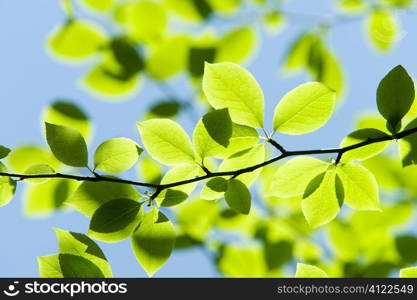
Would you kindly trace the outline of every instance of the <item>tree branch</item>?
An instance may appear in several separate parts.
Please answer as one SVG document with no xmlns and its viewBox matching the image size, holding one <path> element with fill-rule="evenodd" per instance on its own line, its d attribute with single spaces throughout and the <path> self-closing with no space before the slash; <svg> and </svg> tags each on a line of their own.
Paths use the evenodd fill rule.
<svg viewBox="0 0 417 300">
<path fill-rule="evenodd" d="M 57 173 L 51 174 L 43 174 L 35 175 L 0 172 L 0 176 L 15 178 L 21 180 L 37 178 L 61 178 L 80 181 L 101 182 L 111 182 L 123 184 L 128 184 L 136 186 L 155 188 L 155 192 L 152 194 L 151 199 L 155 199 L 163 190 L 174 187 L 196 182 L 216 177 L 231 176 L 236 177 L 242 174 L 252 172 L 258 169 L 271 164 L 288 157 L 304 155 L 337 154 L 335 164 L 339 163 L 344 153 L 372 144 L 392 140 L 398 140 L 417 132 L 417 128 L 412 128 L 398 133 L 368 140 L 342 148 L 316 149 L 309 150 L 289 151 L 272 139 L 267 141 L 282 153 L 280 155 L 261 163 L 234 171 L 212 172 L 193 178 L 167 184 L 156 184 L 120 179 L 101 175 L 97 175 L 93 177 L 89 176 L 81 176 Z"/>
</svg>

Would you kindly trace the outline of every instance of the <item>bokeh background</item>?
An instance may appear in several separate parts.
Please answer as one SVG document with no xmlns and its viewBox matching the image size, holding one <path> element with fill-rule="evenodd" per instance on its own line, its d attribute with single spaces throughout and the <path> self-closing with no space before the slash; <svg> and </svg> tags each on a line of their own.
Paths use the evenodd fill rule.
<svg viewBox="0 0 417 300">
<path fill-rule="evenodd" d="M 40 118 L 43 109 L 56 98 L 71 99 L 87 111 L 95 127 L 95 133 L 89 149 L 94 149 L 105 139 L 122 136 L 140 140 L 134 123 L 139 121 L 154 99 L 165 96 L 158 87 L 150 82 L 143 83 L 139 94 L 128 101 L 114 103 L 100 100 L 86 91 L 79 82 L 79 78 L 92 64 L 69 66 L 55 62 L 45 51 L 45 39 L 52 29 L 64 19 L 63 14 L 58 1 L 44 0 L 31 1 L 19 0 L 0 0 L 0 144 L 10 147 L 25 144 L 45 145 Z M 375 92 L 379 81 L 390 69 L 399 64 L 403 64 L 412 76 L 417 75 L 417 42 L 417 19 L 415 14 L 402 12 L 399 16 L 403 25 L 401 39 L 391 51 L 383 54 L 375 52 L 369 45 L 362 31 L 363 23 L 361 19 L 338 26 L 332 30 L 329 38 L 330 44 L 342 64 L 347 82 L 347 87 L 343 102 L 325 127 L 313 133 L 300 137 L 278 136 L 279 141 L 289 148 L 296 149 L 337 146 L 342 138 L 354 128 L 353 124 L 360 113 L 375 110 Z M 22 191 L 24 186 L 19 184 L 17 193 L 12 202 L 0 210 L 0 277 L 39 277 L 36 257 L 55 253 L 58 248 L 52 227 L 56 227 L 77 232 L 85 232 L 88 227 L 88 219 L 76 211 L 63 211 L 44 218 L 29 218 L 23 214 Z M 288 77 L 280 71 L 280 65 L 289 46 L 297 35 L 312 26 L 311 20 L 299 17 L 289 21 L 286 27 L 279 35 L 273 36 L 261 32 L 256 52 L 247 66 L 260 83 L 265 93 L 266 107 L 266 123 L 271 123 L 273 109 L 280 98 L 288 91 L 308 79 L 303 76 Z M 212 277 L 220 275 L 202 250 L 195 249 L 175 252 L 169 261 L 155 276 L 160 277 Z M 115 244 L 99 243 L 112 266 L 115 277 L 141 277 L 146 275 L 135 260 L 128 240 Z M 335 0 L 293 0 L 284 5 L 286 10 L 320 16 L 333 15 Z M 170 83 L 178 95 L 188 96 L 190 92 L 182 76 Z M 185 114 L 177 120 L 190 132 L 195 122 Z M 87 15 L 98 23 L 107 24 L 101 16 Z M 124 177 L 135 178 L 135 171 L 125 173 Z M 224 26 L 221 21 L 213 26 Z"/>
</svg>

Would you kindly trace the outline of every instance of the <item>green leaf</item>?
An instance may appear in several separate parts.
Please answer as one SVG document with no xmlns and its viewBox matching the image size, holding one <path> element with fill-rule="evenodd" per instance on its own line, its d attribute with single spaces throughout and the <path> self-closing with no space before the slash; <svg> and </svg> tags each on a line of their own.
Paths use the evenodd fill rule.
<svg viewBox="0 0 417 300">
<path fill-rule="evenodd" d="M 16 181 L 12 180 L 10 177 L 6 176 L 0 176 L 0 207 L 4 206 L 10 202 L 15 192 L 16 188 Z M 0 162 L 0 172 L 5 173 L 7 172 L 7 168 Z"/>
<path fill-rule="evenodd" d="M 203 199 L 208 200 L 215 200 L 221 198 L 226 191 L 228 186 L 228 181 L 225 179 L 221 177 L 217 177 L 211 179 L 205 184 L 200 193 L 200 197 Z"/>
<path fill-rule="evenodd" d="M 112 7 L 115 2 L 115 0 L 81 0 L 83 4 L 87 5 L 88 7 L 97 11 L 102 12 L 108 11 Z"/>
<path fill-rule="evenodd" d="M 136 201 L 128 199 L 116 199 L 107 202 L 100 206 L 94 213 L 91 219 L 88 235 L 91 237 L 104 242 L 118 242 L 130 236 L 140 222 L 141 216 L 140 210 L 141 204 Z"/>
<path fill-rule="evenodd" d="M 390 141 L 381 142 L 375 143 L 352 150 L 344 153 L 342 157 L 342 162 L 348 162 L 354 160 L 365 160 L 374 156 L 382 152 L 388 145 Z M 381 138 L 388 135 L 386 133 L 381 131 L 377 129 L 369 128 L 363 128 L 355 131 L 351 133 L 343 139 L 340 145 L 342 148 L 361 143 L 366 141 L 370 139 L 376 139 Z"/>
<path fill-rule="evenodd" d="M 248 149 L 254 146 L 259 140 L 259 136 L 257 132 L 254 128 L 248 126 L 236 124 L 237 123 L 232 123 L 232 135 L 229 141 L 229 145 L 223 150 L 221 147 L 222 151 L 218 153 L 215 157 L 222 158 L 227 158 L 238 152 Z"/>
<path fill-rule="evenodd" d="M 311 48 L 313 44 L 317 42 L 318 38 L 314 35 L 310 33 L 304 33 L 296 39 L 296 41 L 291 45 L 289 50 L 288 50 L 284 65 L 285 71 L 296 71 L 307 67 Z"/>
<path fill-rule="evenodd" d="M 0 159 L 7 157 L 11 151 L 10 149 L 0 145 Z"/>
<path fill-rule="evenodd" d="M 105 203 L 115 199 L 125 198 L 126 199 L 138 200 L 141 196 L 131 185 L 109 182 L 86 182 L 88 181 L 82 183 L 66 202 L 88 217 L 91 217 L 98 208 Z"/>
<path fill-rule="evenodd" d="M 48 39 L 48 47 L 51 52 L 61 58 L 71 60 L 82 60 L 98 52 L 100 47 L 105 43 L 105 35 L 102 29 L 98 25 L 84 21 L 72 20 L 54 31 Z"/>
<path fill-rule="evenodd" d="M 230 179 L 228 182 L 228 187 L 225 193 L 225 199 L 229 207 L 240 213 L 245 214 L 249 214 L 251 206 L 251 196 L 250 192 L 244 183 L 237 179 Z"/>
<path fill-rule="evenodd" d="M 147 157 L 143 157 L 140 161 L 138 165 L 138 172 L 141 177 L 142 178 L 147 182 L 156 184 L 160 183 L 160 181 L 162 177 L 162 167 L 157 163 L 153 160 Z"/>
<path fill-rule="evenodd" d="M 417 134 L 413 134 L 409 135 L 400 139 L 399 144 L 400 150 L 400 154 L 402 161 L 402 166 L 405 167 L 417 164 Z M 417 128 L 417 119 L 414 119 L 406 126 L 404 130 L 409 130 L 415 128 Z"/>
<path fill-rule="evenodd" d="M 142 221 L 137 230 L 133 235 L 131 241 L 131 245 L 134 253 L 138 261 L 150 277 L 163 266 L 170 256 L 173 249 L 176 235 L 172 224 L 163 214 L 156 209 L 153 209 L 145 214 Z"/>
<path fill-rule="evenodd" d="M 297 263 L 297 267 L 295 277 L 298 278 L 326 278 L 329 276 L 324 271 L 317 267 L 312 265 Z"/>
<path fill-rule="evenodd" d="M 397 132 L 401 127 L 401 120 L 410 109 L 415 97 L 414 82 L 405 69 L 402 66 L 398 66 L 393 69 L 383 78 L 378 87 L 377 92 L 377 101 L 378 109 L 381 114 L 387 121 L 387 128 L 393 133 Z"/>
<path fill-rule="evenodd" d="M 176 205 L 186 200 L 195 188 L 199 182 L 195 182 L 166 189 L 161 192 L 156 199 L 161 206 L 165 206 L 167 207 Z M 161 180 L 161 184 L 168 184 L 185 180 L 192 179 L 199 175 L 200 167 L 196 165 L 191 165 L 185 164 L 176 166 L 168 171 Z"/>
<path fill-rule="evenodd" d="M 336 174 L 335 170 L 329 170 L 320 178 L 320 182 L 316 182 L 314 178 L 309 184 L 306 189 L 308 192 L 306 196 L 302 201 L 302 211 L 307 221 L 311 227 L 316 228 L 329 222 L 335 218 L 339 211 L 341 206 L 340 200 L 336 187 Z"/>
<path fill-rule="evenodd" d="M 25 214 L 31 216 L 45 216 L 54 212 L 59 209 L 65 209 L 66 199 L 74 192 L 77 187 L 78 183 L 73 180 L 65 179 L 52 179 L 48 181 L 40 184 L 36 184 L 28 186 L 24 194 L 25 198 L 24 209 Z"/>
<path fill-rule="evenodd" d="M 171 119 L 175 118 L 180 111 L 182 107 L 181 108 L 181 103 L 174 99 L 169 98 L 167 99 L 163 99 L 162 101 L 155 104 L 149 109 L 149 111 L 145 117 L 145 119 L 162 118 L 167 118 Z"/>
<path fill-rule="evenodd" d="M 72 128 L 48 123 L 45 123 L 46 129 L 46 135 L 47 141 L 50 147 L 52 152 L 58 160 L 70 166 L 77 167 L 86 167 L 88 162 L 88 157 L 87 146 L 84 139 L 79 132 Z"/>
<path fill-rule="evenodd" d="M 263 253 L 261 248 L 241 248 L 234 246 L 226 246 L 220 257 L 218 261 L 218 267 L 221 272 L 225 275 L 231 277 L 245 278 L 249 278 L 253 277 L 258 278 L 265 277 L 266 273 L 266 267 Z"/>
<path fill-rule="evenodd" d="M 228 147 L 230 138 L 232 137 L 232 122 L 229 114 L 228 109 L 221 109 L 219 110 L 215 110 L 204 115 L 200 120 L 196 126 L 193 135 L 193 142 L 196 150 L 203 162 L 205 157 L 216 156 Z"/>
<path fill-rule="evenodd" d="M 234 154 L 222 162 L 218 170 L 219 172 L 234 171 L 259 164 L 265 161 L 266 154 L 265 151 L 265 144 L 258 144 L 249 149 L 244 150 Z M 239 175 L 239 180 L 243 182 L 245 185 L 249 186 L 257 179 L 259 175 L 263 168 L 258 168 L 257 170 Z"/>
<path fill-rule="evenodd" d="M 378 185 L 374 176 L 368 169 L 358 164 L 345 164 L 337 166 L 337 174 L 339 175 L 344 187 L 345 195 L 344 202 L 355 209 L 362 210 L 381 210 L 379 200 L 378 189 Z"/>
<path fill-rule="evenodd" d="M 210 63 L 214 62 L 216 55 L 216 48 L 212 46 L 201 46 L 193 47 L 195 46 L 189 48 L 188 63 L 188 69 L 190 73 L 193 77 L 199 78 L 204 74 L 205 62 Z"/>
<path fill-rule="evenodd" d="M 189 44 L 189 37 L 184 35 L 179 35 L 165 39 L 167 40 L 160 41 L 156 44 L 151 46 L 150 53 L 146 61 L 146 66 L 147 70 L 152 77 L 160 80 L 168 78 L 177 74 L 187 68 Z M 176 49 L 173 56 L 172 49 Z"/>
<path fill-rule="evenodd" d="M 396 18 L 390 11 L 386 10 L 374 10 L 369 16 L 367 20 L 367 30 L 370 41 L 378 50 L 385 51 L 390 50 L 394 44 L 397 40 L 398 30 L 399 32 L 399 26 L 398 22 Z"/>
<path fill-rule="evenodd" d="M 61 268 L 59 261 L 59 254 L 54 254 L 56 255 L 52 255 L 41 257 L 37 257 L 40 278 L 63 278 L 63 276 Z"/>
<path fill-rule="evenodd" d="M 24 173 L 24 174 L 29 175 L 42 175 L 55 174 L 55 171 L 49 166 L 45 164 L 35 164 L 37 165 L 30 166 Z M 39 184 L 39 183 L 43 183 L 49 180 L 49 178 L 35 178 L 31 179 L 26 179 L 27 182 Z"/>
<path fill-rule="evenodd" d="M 207 236 L 212 229 L 217 217 L 219 213 L 219 208 L 218 204 L 212 201 L 196 200 L 186 203 L 182 204 L 179 208 L 176 218 L 178 222 L 179 227 L 183 233 L 185 233 L 189 236 L 198 241 L 204 241 Z"/>
<path fill-rule="evenodd" d="M 64 254 L 71 254 L 84 257 L 92 262 L 98 266 L 106 278 L 112 278 L 112 271 L 110 266 L 104 254 L 97 244 L 91 239 L 87 236 L 83 234 L 72 232 L 54 228 L 58 241 L 59 253 Z"/>
<path fill-rule="evenodd" d="M 228 108 L 233 122 L 244 125 L 257 128 L 263 127 L 264 103 L 264 98 L 262 90 L 254 77 L 247 71 L 238 65 L 231 63 L 226 63 L 210 64 L 206 63 L 203 79 L 203 90 L 210 104 L 216 109 Z"/>
<path fill-rule="evenodd" d="M 367 6 L 365 2 L 361 0 L 343 0 L 338 2 L 339 9 L 346 13 L 355 14 L 357 14 L 363 12 L 366 7 Z"/>
<path fill-rule="evenodd" d="M 329 166 L 329 164 L 311 157 L 298 157 L 288 161 L 277 170 L 272 179 L 272 182 L 269 190 L 269 194 L 277 197 L 288 198 L 302 196 L 309 182 L 318 175 L 326 171 Z"/>
<path fill-rule="evenodd" d="M 7 158 L 7 161 L 14 171 L 20 173 L 24 172 L 27 168 L 35 164 L 46 164 L 50 166 L 54 169 L 58 169 L 61 165 L 61 164 L 50 152 L 45 149 L 39 147 L 27 145 L 28 146 L 22 146 L 14 149 L 11 153 Z"/>
<path fill-rule="evenodd" d="M 146 43 L 151 43 L 162 38 L 168 25 L 168 17 L 165 8 L 159 3 L 147 0 L 131 3 L 131 5 L 127 11 L 126 22 L 125 24 L 130 35 L 138 41 Z"/>
<path fill-rule="evenodd" d="M 247 27 L 243 27 L 232 31 L 223 36 L 219 42 L 219 45 L 217 49 L 216 62 L 231 62 L 238 63 L 243 61 L 249 57 L 253 51 L 256 45 L 256 35 L 253 29 Z"/>
<path fill-rule="evenodd" d="M 153 119 L 138 123 L 137 125 L 143 142 L 146 149 L 153 158 L 161 163 L 169 165 L 176 165 L 184 163 L 194 163 L 194 154 L 191 142 L 187 134 L 182 127 L 172 120 L 166 119 Z"/>
<path fill-rule="evenodd" d="M 404 268 L 400 269 L 399 277 L 402 278 L 417 278 L 417 267 L 407 267 L 409 268 Z"/>
<path fill-rule="evenodd" d="M 79 107 L 70 101 L 66 100 L 57 100 L 47 107 L 43 113 L 43 121 L 54 124 L 59 125 L 70 127 L 80 132 L 86 140 L 89 140 L 92 134 L 93 127 L 91 123 L 88 118 L 88 115 Z"/>
<path fill-rule="evenodd" d="M 139 156 L 143 150 L 133 141 L 127 138 L 114 138 L 104 142 L 98 146 L 94 155 L 94 162 L 95 168 L 101 171 L 106 172 L 110 174 L 114 174 L 126 171 L 133 166 L 136 162 Z"/>
<path fill-rule="evenodd" d="M 62 272 L 64 278 L 103 278 L 105 277 L 101 270 L 91 261 L 81 256 L 70 254 L 59 254 L 58 257 L 59 264 L 61 268 Z"/>
<path fill-rule="evenodd" d="M 127 80 L 131 78 L 137 74 L 144 69 L 145 65 L 143 59 L 139 54 L 135 46 L 131 41 L 124 37 L 116 37 L 111 41 L 109 46 L 112 52 L 113 56 L 115 60 L 123 69 L 119 75 L 123 80 Z"/>
<path fill-rule="evenodd" d="M 334 109 L 336 96 L 334 92 L 322 84 L 317 82 L 310 82 L 299 86 L 288 93 L 283 97 L 275 109 L 274 120 L 274 130 L 288 134 L 304 134 L 316 130 L 324 125 L 329 119 Z"/>
</svg>

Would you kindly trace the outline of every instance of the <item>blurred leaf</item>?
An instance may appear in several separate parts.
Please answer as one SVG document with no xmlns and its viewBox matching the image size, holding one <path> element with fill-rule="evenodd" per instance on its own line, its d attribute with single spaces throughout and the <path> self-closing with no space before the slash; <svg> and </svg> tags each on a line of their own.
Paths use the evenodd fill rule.
<svg viewBox="0 0 417 300">
<path fill-rule="evenodd" d="M 368 36 L 371 42 L 378 50 L 385 51 L 390 50 L 398 38 L 399 28 L 398 22 L 395 17 L 390 11 L 380 10 L 374 10 L 369 16 L 367 20 L 367 26 Z"/>
<path fill-rule="evenodd" d="M 110 42 L 110 48 L 116 61 L 123 69 L 123 73 L 120 75 L 123 80 L 128 80 L 137 74 L 145 68 L 145 64 L 142 57 L 140 56 L 133 43 L 129 42 L 129 40 L 123 37 L 119 37 L 114 39 Z"/>
<path fill-rule="evenodd" d="M 221 272 L 225 275 L 229 277 L 237 277 L 241 278 L 243 277 L 247 278 L 254 277 L 264 277 L 266 272 L 266 268 L 263 255 L 262 249 L 256 248 L 241 248 L 233 246 L 226 246 L 221 255 L 218 261 L 218 267 Z"/>
<path fill-rule="evenodd" d="M 105 36 L 102 29 L 95 24 L 93 24 L 85 21 L 73 20 L 55 30 L 48 39 L 48 46 L 52 53 L 61 58 L 76 60 L 82 60 L 98 52 L 105 42 Z"/>
<path fill-rule="evenodd" d="M 36 164 L 46 164 L 50 166 L 54 169 L 58 169 L 61 164 L 50 152 L 45 149 L 34 146 L 28 145 L 15 148 L 10 154 L 7 158 L 7 161 L 14 171 L 20 173 L 24 172 L 29 166 Z"/>
<path fill-rule="evenodd" d="M 403 235 L 395 237 L 395 240 L 396 248 L 402 259 L 405 263 L 409 264 L 413 263 L 417 261 L 417 251 L 416 253 L 417 245 L 417 237 L 409 235 Z"/>
<path fill-rule="evenodd" d="M 29 167 L 24 173 L 24 174 L 31 175 L 43 175 L 54 174 L 55 172 L 51 167 L 45 164 L 37 164 Z M 39 184 L 39 183 L 43 183 L 49 180 L 49 178 L 35 178 L 31 179 L 26 179 L 27 182 Z"/>
<path fill-rule="evenodd" d="M 352 14 L 356 14 L 360 13 L 364 11 L 367 5 L 366 1 L 360 0 L 340 0 L 338 4 L 339 9 L 346 13 Z"/>
<path fill-rule="evenodd" d="M 151 159 L 147 157 L 143 157 L 140 161 L 138 165 L 138 169 L 139 173 L 144 180 L 149 183 L 151 183 L 158 184 L 160 181 L 162 177 L 162 170 L 161 166 Z"/>
<path fill-rule="evenodd" d="M 215 221 L 219 213 L 219 209 L 218 204 L 211 201 L 198 200 L 194 200 L 187 203 L 183 203 L 179 208 L 178 212 L 177 217 L 178 224 L 181 231 L 185 233 L 192 238 L 198 241 L 204 241 L 209 233 L 212 229 Z"/>
<path fill-rule="evenodd" d="M 110 10 L 116 1 L 117 0 L 81 0 L 81 2 L 90 8 L 100 12 L 104 12 Z"/>
<path fill-rule="evenodd" d="M 188 64 L 188 69 L 191 75 L 195 77 L 199 77 L 203 75 L 205 67 L 204 67 L 206 62 L 209 63 L 213 63 L 215 59 L 216 55 L 216 48 L 212 47 L 192 47 L 189 49 Z"/>
<path fill-rule="evenodd" d="M 297 263 L 297 268 L 295 276 L 297 278 L 327 278 L 328 276 L 324 271 L 317 267 L 316 266 L 299 263 Z"/>
<path fill-rule="evenodd" d="M 146 115 L 145 119 L 160 118 L 169 118 L 171 119 L 175 118 L 180 111 L 181 107 L 181 103 L 174 99 L 163 99 L 162 101 L 158 102 L 152 106 L 149 110 L 148 114 Z"/>
<path fill-rule="evenodd" d="M 26 215 L 33 216 L 39 216 L 52 213 L 56 210 L 64 208 L 67 200 L 77 187 L 77 183 L 75 181 L 66 179 L 52 179 L 48 181 L 40 184 L 28 186 L 25 192 L 25 201 L 24 210 Z"/>
<path fill-rule="evenodd" d="M 243 61 L 247 59 L 253 52 L 255 48 L 256 44 L 256 34 L 254 30 L 248 27 L 244 27 L 232 31 L 228 33 L 220 39 L 215 61 L 218 62 L 231 62 L 238 63 Z"/>
<path fill-rule="evenodd" d="M 417 267 L 410 267 L 408 268 L 404 268 L 400 270 L 399 277 L 402 278 L 417 278 Z"/>
</svg>

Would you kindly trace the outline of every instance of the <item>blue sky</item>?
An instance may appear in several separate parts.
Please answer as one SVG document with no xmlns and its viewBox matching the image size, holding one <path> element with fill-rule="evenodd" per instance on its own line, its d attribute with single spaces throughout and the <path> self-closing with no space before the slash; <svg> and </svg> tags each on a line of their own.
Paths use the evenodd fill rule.
<svg viewBox="0 0 417 300">
<path fill-rule="evenodd" d="M 44 141 L 40 128 L 40 115 L 43 108 L 56 98 L 72 99 L 88 112 L 96 127 L 96 133 L 90 149 L 109 138 L 123 136 L 138 140 L 135 123 L 156 97 L 163 96 L 152 84 L 146 84 L 139 95 L 128 101 L 117 103 L 106 102 L 95 98 L 78 85 L 79 77 L 88 69 L 88 65 L 69 66 L 58 63 L 49 57 L 44 48 L 45 36 L 64 18 L 57 1 L 43 0 L 32 1 L 14 0 L 1 0 L 0 5 L 0 97 L 1 104 L 0 131 L 0 144 L 11 147 L 31 143 L 43 145 Z M 378 82 L 392 67 L 402 63 L 413 76 L 417 75 L 417 44 L 414 38 L 417 33 L 417 18 L 411 14 L 400 14 L 404 29 L 404 36 L 395 49 L 387 54 L 379 54 L 370 48 L 364 37 L 361 21 L 348 23 L 332 30 L 329 42 L 343 65 L 348 83 L 348 88 L 343 106 L 339 108 L 325 127 L 314 133 L 301 137 L 277 136 L 281 143 L 293 149 L 337 146 L 339 142 L 353 127 L 353 123 L 359 113 L 376 109 L 375 93 Z M 84 233 L 88 227 L 88 219 L 76 212 L 63 212 L 47 218 L 30 219 L 22 215 L 22 195 L 23 185 L 19 185 L 17 194 L 10 204 L 0 209 L 0 277 L 27 277 L 38 276 L 38 269 L 35 257 L 57 253 L 57 244 L 52 227 Z M 294 19 L 282 34 L 274 37 L 263 36 L 257 55 L 248 67 L 259 81 L 265 93 L 267 111 L 271 112 L 276 103 L 287 91 L 306 80 L 303 76 L 288 77 L 278 72 L 278 67 L 289 44 L 301 32 L 310 27 L 311 23 Z M 156 276 L 203 277 L 217 276 L 216 271 L 204 254 L 198 250 L 177 252 Z M 115 276 L 124 277 L 137 277 L 146 276 L 135 260 L 128 241 L 116 244 L 100 244 L 112 265 Z M 323 15 L 331 13 L 333 0 L 293 0 L 289 2 L 287 10 Z M 174 86 L 178 93 L 183 94 L 181 82 Z M 183 118 L 179 120 L 191 130 L 188 119 Z M 267 113 L 266 122 L 271 122 L 272 115 Z M 135 176 L 131 172 L 125 176 Z"/>
</svg>

